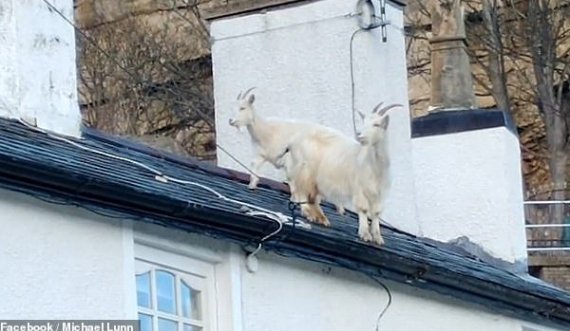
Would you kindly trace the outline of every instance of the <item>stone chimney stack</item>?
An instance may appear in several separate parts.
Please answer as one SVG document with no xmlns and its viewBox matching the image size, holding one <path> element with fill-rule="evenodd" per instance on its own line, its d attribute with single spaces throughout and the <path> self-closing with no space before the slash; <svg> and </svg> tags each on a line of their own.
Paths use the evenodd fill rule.
<svg viewBox="0 0 570 331">
<path fill-rule="evenodd" d="M 412 141 L 417 212 L 421 235 L 441 241 L 454 242 L 481 258 L 496 262 L 515 271 L 526 272 L 526 242 L 524 218 L 520 147 L 516 129 L 507 110 L 484 110 L 475 108 L 471 69 L 465 47 L 465 31 L 460 0 L 432 0 L 433 33 L 432 46 L 432 91 L 431 110 L 427 116 L 414 119 L 412 125 Z"/>
<path fill-rule="evenodd" d="M 432 69 L 431 74 L 431 104 L 430 111 L 440 111 L 464 109 L 470 109 L 475 107 L 475 99 L 469 59 L 466 50 L 466 35 L 463 20 L 463 10 L 460 0 L 436 0 L 430 2 L 431 7 L 432 29 L 433 36 L 430 40 Z"/>
</svg>

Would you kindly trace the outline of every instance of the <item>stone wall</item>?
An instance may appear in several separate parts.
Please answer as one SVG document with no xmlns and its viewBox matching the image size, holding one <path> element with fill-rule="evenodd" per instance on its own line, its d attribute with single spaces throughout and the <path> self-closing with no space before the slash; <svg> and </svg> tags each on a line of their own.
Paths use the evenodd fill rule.
<svg viewBox="0 0 570 331">
<path fill-rule="evenodd" d="M 570 266 L 556 266 L 552 267 L 548 266 L 543 266 L 542 270 L 540 275 L 543 280 L 550 283 L 555 284 L 560 287 L 570 291 Z"/>
<path fill-rule="evenodd" d="M 131 137 L 161 150 L 198 157 L 207 160 L 215 160 L 215 142 L 213 104 L 213 88 L 211 67 L 209 33 L 197 6 L 192 6 L 178 0 L 131 0 L 125 1 L 103 0 L 78 0 L 75 6 L 75 20 L 86 36 L 78 34 L 79 98 L 85 124 L 113 134 Z M 203 1 L 199 4 L 207 8 L 209 1 Z"/>
<path fill-rule="evenodd" d="M 570 252 L 549 252 L 547 253 L 535 254 L 529 257 L 529 261 L 530 271 L 532 275 L 561 288 L 570 291 Z"/>
</svg>

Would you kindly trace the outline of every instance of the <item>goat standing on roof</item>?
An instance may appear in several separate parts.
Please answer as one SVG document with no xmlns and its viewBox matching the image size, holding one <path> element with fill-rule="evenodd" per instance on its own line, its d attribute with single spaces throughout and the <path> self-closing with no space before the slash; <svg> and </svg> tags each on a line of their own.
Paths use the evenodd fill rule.
<svg viewBox="0 0 570 331">
<path fill-rule="evenodd" d="M 239 106 L 236 116 L 230 119 L 229 124 L 239 129 L 247 128 L 255 151 L 255 157 L 251 164 L 251 169 L 253 173 L 250 176 L 249 188 L 254 190 L 257 186 L 259 181 L 258 173 L 264 163 L 268 162 L 278 169 L 284 168 L 290 187 L 292 198 L 295 194 L 296 189 L 290 179 L 289 172 L 291 158 L 287 152 L 287 147 L 291 141 L 298 139 L 307 134 L 312 134 L 324 130 L 329 130 L 326 127 L 316 124 L 305 122 L 271 118 L 263 118 L 257 114 L 253 105 L 255 99 L 255 95 L 249 93 L 255 88 L 250 88 L 244 93 L 239 93 L 237 99 Z M 308 220 L 326 225 L 330 224 L 323 213 L 314 213 L 315 208 L 309 209 L 307 205 L 302 205 L 301 208 L 302 213 Z M 344 210 L 342 206 L 337 206 L 337 210 L 342 214 Z"/>
<path fill-rule="evenodd" d="M 323 213 L 318 205 L 321 197 L 336 204 L 346 206 L 352 205 L 359 217 L 359 226 L 358 233 L 360 238 L 365 241 L 372 241 L 381 246 L 384 242 L 380 232 L 379 220 L 383 209 L 386 192 L 389 186 L 389 159 L 387 151 L 387 130 L 389 123 L 389 118 L 386 114 L 389 109 L 403 106 L 396 103 L 380 109 L 382 102 L 374 108 L 371 115 L 366 116 L 359 112 L 364 121 L 362 132 L 358 134 L 357 141 L 345 135 L 334 132 L 315 131 L 310 135 L 302 137 L 297 137 L 288 149 L 291 155 L 290 176 L 296 189 L 296 202 L 308 201 L 312 213 Z"/>
</svg>

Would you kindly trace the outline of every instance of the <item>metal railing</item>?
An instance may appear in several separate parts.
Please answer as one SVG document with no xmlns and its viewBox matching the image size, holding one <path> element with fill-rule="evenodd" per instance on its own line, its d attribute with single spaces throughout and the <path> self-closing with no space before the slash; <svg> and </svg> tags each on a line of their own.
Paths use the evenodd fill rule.
<svg viewBox="0 0 570 331">
<path fill-rule="evenodd" d="M 525 211 L 527 243 L 527 249 L 529 252 L 564 251 L 570 251 L 570 200 L 546 200 L 544 201 L 524 201 Z M 564 210 L 562 223 L 555 222 L 551 216 L 551 205 L 563 205 Z"/>
</svg>

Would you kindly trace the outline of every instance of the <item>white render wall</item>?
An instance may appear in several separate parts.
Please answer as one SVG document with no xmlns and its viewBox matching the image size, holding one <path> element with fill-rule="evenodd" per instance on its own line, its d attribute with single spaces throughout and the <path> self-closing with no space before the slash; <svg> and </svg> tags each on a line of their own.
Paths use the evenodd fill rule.
<svg viewBox="0 0 570 331">
<path fill-rule="evenodd" d="M 228 125 L 228 120 L 237 110 L 236 97 L 240 91 L 256 86 L 256 109 L 260 115 L 309 120 L 336 128 L 354 138 L 351 102 L 350 53 L 350 37 L 358 28 L 356 17 L 346 16 L 355 13 L 357 0 L 323 0 L 308 4 L 257 14 L 212 21 L 211 27 L 217 142 L 244 163 L 249 164 L 253 156 L 248 134 L 239 134 L 236 129 Z M 408 107 L 406 63 L 402 8 L 388 2 L 386 14 L 391 23 L 387 28 L 387 43 L 382 42 L 380 29 L 359 33 L 354 40 L 355 107 L 367 113 L 379 102 L 405 104 L 405 109 L 398 109 L 392 113 L 389 132 L 392 188 L 388 194 L 387 205 L 383 218 L 400 229 L 414 233 L 419 233 L 415 215 L 410 130 L 410 119 Z M 219 149 L 216 157 L 220 166 L 246 171 Z M 267 163 L 261 173 L 277 180 L 284 180 L 283 172 L 276 171 Z"/>
<path fill-rule="evenodd" d="M 31 122 L 35 121 L 39 127 L 67 135 L 79 136 L 81 117 L 77 102 L 75 40 L 74 28 L 55 12 L 49 10 L 47 5 L 42 1 L 16 0 L 0 0 L 0 78 L 0 117 L 20 118 Z M 73 21 L 73 0 L 49 0 L 53 5 L 64 13 L 69 19 Z"/>
<path fill-rule="evenodd" d="M 375 330 L 377 316 L 386 305 L 387 295 L 384 289 L 367 277 L 359 273 L 303 261 L 264 255 L 259 260 L 259 270 L 255 273 L 248 273 L 242 265 L 242 275 L 244 330 L 251 331 L 309 331 L 320 330 L 335 331 L 358 330 Z M 384 281 L 391 291 L 393 298 L 392 304 L 381 320 L 379 330 L 466 331 L 480 330 L 491 331 L 522 331 L 522 325 L 531 325 L 515 319 L 491 313 L 476 306 L 431 292 L 392 282 Z M 557 329 L 541 327 L 535 330 L 546 331 L 553 331 Z"/>
<path fill-rule="evenodd" d="M 65 207 L 46 203 L 31 197 L 0 189 L 0 224 L 2 228 L 0 232 L 0 283 L 0 317 L 11 319 L 121 319 L 136 318 L 134 274 L 132 239 L 131 232 L 123 220 L 106 220 L 93 214 L 74 207 Z"/>
<path fill-rule="evenodd" d="M 416 188 L 417 210 L 421 232 L 424 236 L 445 242 L 464 235 L 494 256 L 509 262 L 526 262 L 526 237 L 524 225 L 523 192 L 520 151 L 518 138 L 505 127 L 417 138 L 413 138 L 414 170 Z"/>
</svg>

